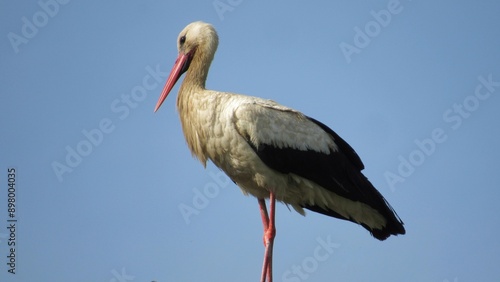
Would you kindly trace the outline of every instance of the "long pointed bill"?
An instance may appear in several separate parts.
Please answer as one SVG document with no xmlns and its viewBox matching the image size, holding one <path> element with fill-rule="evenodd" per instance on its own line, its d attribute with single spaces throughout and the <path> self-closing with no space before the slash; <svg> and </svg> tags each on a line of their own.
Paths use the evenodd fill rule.
<svg viewBox="0 0 500 282">
<path fill-rule="evenodd" d="M 176 60 L 172 69 L 165 85 L 161 94 L 154 110 L 155 113 L 160 107 L 179 78 L 183 73 L 183 68 L 189 57 L 189 54 L 184 54 L 180 53 Z"/>
</svg>

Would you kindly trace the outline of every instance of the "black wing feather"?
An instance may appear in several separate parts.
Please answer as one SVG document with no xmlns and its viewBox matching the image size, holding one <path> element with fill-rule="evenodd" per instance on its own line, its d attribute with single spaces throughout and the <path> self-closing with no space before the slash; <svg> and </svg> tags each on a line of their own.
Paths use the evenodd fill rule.
<svg viewBox="0 0 500 282">
<path fill-rule="evenodd" d="M 360 224 L 371 232 L 376 239 L 383 240 L 392 234 L 404 234 L 405 230 L 402 222 L 384 198 L 360 171 L 365 168 L 358 155 L 350 145 L 331 129 L 322 123 L 312 118 L 307 118 L 331 136 L 338 148 L 338 151 L 332 151 L 328 154 L 311 150 L 299 150 L 288 147 L 278 148 L 270 144 L 254 144 L 246 137 L 247 141 L 264 163 L 271 168 L 282 173 L 293 173 L 314 182 L 323 187 L 345 198 L 367 204 L 376 210 L 386 218 L 387 223 L 383 230 L 373 229 L 364 224 Z M 318 206 L 304 204 L 303 207 L 316 212 L 341 219 L 348 220 L 355 222 L 353 219 L 344 217 L 333 210 L 326 210 Z"/>
</svg>

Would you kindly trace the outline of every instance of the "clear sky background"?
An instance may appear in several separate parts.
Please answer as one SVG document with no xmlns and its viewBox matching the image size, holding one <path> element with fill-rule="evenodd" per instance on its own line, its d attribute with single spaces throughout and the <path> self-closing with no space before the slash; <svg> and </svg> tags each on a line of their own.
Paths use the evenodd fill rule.
<svg viewBox="0 0 500 282">
<path fill-rule="evenodd" d="M 152 112 L 177 53 L 176 37 L 189 22 L 201 20 L 214 24 L 221 42 L 207 81 L 207 88 L 270 98 L 324 122 L 350 143 L 366 163 L 364 172 L 404 220 L 407 234 L 379 242 L 360 226 L 310 212 L 304 217 L 278 204 L 274 271 L 275 281 L 500 281 L 499 161 L 500 155 L 500 5 L 498 1 L 258 1 L 236 0 L 204 1 L 2 1 L 0 5 L 0 137 L 0 281 L 258 281 L 263 253 L 261 220 L 256 199 L 246 196 L 211 163 L 205 169 L 189 154 L 175 107 L 177 85 L 158 113 Z M 9 273 L 8 173 L 8 168 L 16 169 L 16 274 Z"/>
</svg>

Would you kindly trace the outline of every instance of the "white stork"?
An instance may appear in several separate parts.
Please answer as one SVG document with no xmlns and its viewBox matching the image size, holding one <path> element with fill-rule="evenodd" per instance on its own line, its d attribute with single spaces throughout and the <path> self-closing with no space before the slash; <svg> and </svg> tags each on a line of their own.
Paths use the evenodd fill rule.
<svg viewBox="0 0 500 282">
<path fill-rule="evenodd" d="M 264 227 L 265 256 L 260 281 L 272 281 L 272 252 L 275 233 L 275 200 L 291 206 L 303 216 L 305 209 L 359 224 L 368 230 L 376 239 L 383 240 L 392 235 L 405 234 L 403 223 L 389 204 L 360 171 L 365 167 L 354 150 L 331 129 L 322 123 L 295 110 L 281 105 L 273 101 L 231 93 L 207 90 L 205 84 L 209 68 L 218 45 L 218 36 L 212 25 L 198 21 L 187 25 L 179 34 L 177 42 L 179 54 L 155 108 L 156 112 L 182 74 L 187 72 L 178 94 L 177 105 L 184 134 L 189 148 L 205 167 L 208 159 L 221 169 L 240 187 L 244 194 L 250 194 L 258 198 Z M 268 215 L 265 201 L 266 197 L 270 199 L 270 211 Z"/>
</svg>

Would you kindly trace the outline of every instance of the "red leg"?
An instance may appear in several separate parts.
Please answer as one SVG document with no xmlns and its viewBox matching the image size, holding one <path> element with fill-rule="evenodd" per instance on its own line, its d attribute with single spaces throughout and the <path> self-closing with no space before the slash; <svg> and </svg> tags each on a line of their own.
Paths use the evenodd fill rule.
<svg viewBox="0 0 500 282">
<path fill-rule="evenodd" d="M 265 252 L 263 265 L 261 277 L 261 282 L 265 282 L 267 277 L 267 282 L 272 282 L 272 258 L 274 238 L 276 233 L 275 226 L 275 202 L 276 202 L 274 194 L 270 192 L 270 215 L 268 216 L 267 210 L 264 199 L 258 199 L 260 207 L 261 215 L 264 227 L 264 238 Z"/>
</svg>

